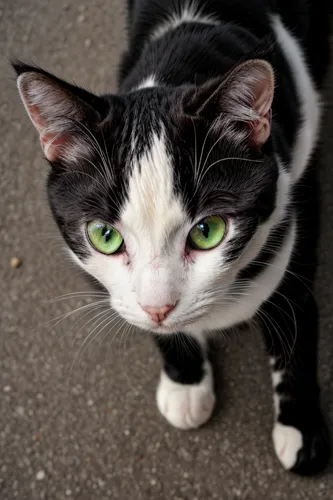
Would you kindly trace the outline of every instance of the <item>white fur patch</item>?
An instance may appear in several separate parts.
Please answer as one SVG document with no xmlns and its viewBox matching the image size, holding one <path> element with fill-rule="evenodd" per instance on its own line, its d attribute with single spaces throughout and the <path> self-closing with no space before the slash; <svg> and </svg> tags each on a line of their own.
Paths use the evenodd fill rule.
<svg viewBox="0 0 333 500">
<path fill-rule="evenodd" d="M 283 371 L 273 371 L 272 374 L 272 382 L 273 388 L 275 388 L 282 382 L 283 378 Z"/>
<path fill-rule="evenodd" d="M 209 362 L 206 362 L 204 367 L 205 373 L 203 380 L 198 384 L 188 385 L 176 383 L 169 378 L 164 371 L 162 371 L 156 397 L 159 410 L 164 417 L 175 427 L 185 430 L 199 427 L 209 419 L 212 413 L 215 403 L 215 397 L 213 389 L 213 382 L 212 371 Z"/>
<path fill-rule="evenodd" d="M 183 24 L 193 22 L 201 23 L 211 25 L 217 25 L 221 22 L 212 15 L 204 15 L 194 1 L 188 1 L 186 4 L 181 6 L 179 12 L 176 11 L 169 15 L 165 21 L 161 23 L 152 34 L 150 39 L 155 40 L 165 35 L 169 31 L 177 28 Z"/>
<path fill-rule="evenodd" d="M 155 75 L 151 75 L 149 76 L 143 80 L 139 86 L 133 89 L 134 90 L 140 90 L 140 89 L 156 87 L 158 86 L 158 82 L 156 79 Z"/>
<path fill-rule="evenodd" d="M 300 128 L 293 152 L 292 171 L 292 176 L 294 183 L 301 177 L 305 170 L 318 138 L 321 111 L 319 95 L 315 88 L 306 64 L 303 51 L 297 40 L 284 26 L 279 17 L 275 15 L 273 18 L 273 26 L 279 43 L 284 53 L 285 58 L 289 63 L 291 72 L 293 76 L 298 96 L 300 100 L 303 124 Z"/>
<path fill-rule="evenodd" d="M 273 441 L 276 454 L 284 468 L 288 470 L 292 468 L 296 463 L 298 451 L 302 448 L 303 444 L 303 440 L 302 435 L 300 431 L 294 427 L 290 426 L 286 426 L 278 422 L 277 422 L 273 429 Z"/>
<path fill-rule="evenodd" d="M 135 259 L 136 263 L 133 278 L 139 304 L 155 307 L 161 307 L 167 304 L 175 304 L 180 298 L 179 278 L 182 273 L 180 257 L 180 246 L 174 257 L 167 249 L 170 239 L 185 222 L 185 215 L 180 201 L 175 196 L 173 188 L 173 173 L 163 136 L 154 135 L 150 149 L 134 164 L 129 184 L 129 201 L 125 206 L 121 217 L 125 241 L 128 245 L 130 258 Z"/>
<path fill-rule="evenodd" d="M 284 275 L 285 270 L 289 262 L 292 252 L 296 237 L 296 223 L 293 222 L 285 241 L 281 248 L 274 258 L 259 275 L 244 288 L 235 299 L 226 300 L 228 297 L 228 292 L 222 295 L 219 302 L 218 298 L 207 316 L 200 320 L 193 326 L 185 327 L 183 331 L 189 333 L 207 331 L 228 328 L 238 323 L 245 322 L 252 318 L 257 312 L 262 303 L 269 298 L 279 285 Z"/>
<path fill-rule="evenodd" d="M 170 155 L 169 157 L 163 135 L 159 136 L 155 134 L 152 139 L 150 147 L 143 156 L 135 161 L 129 182 L 128 201 L 124 208 L 121 218 L 123 226 L 131 228 L 140 243 L 149 242 L 155 251 L 159 253 L 166 244 L 168 235 L 176 226 L 184 221 L 184 212 L 180 201 L 175 196 L 173 188 L 173 174 Z M 147 234 L 148 240 L 143 240 Z"/>
</svg>

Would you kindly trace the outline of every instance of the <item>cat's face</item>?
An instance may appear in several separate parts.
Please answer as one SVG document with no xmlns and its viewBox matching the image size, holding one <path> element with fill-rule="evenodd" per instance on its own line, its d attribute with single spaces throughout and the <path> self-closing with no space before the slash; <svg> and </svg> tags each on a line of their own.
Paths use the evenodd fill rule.
<svg viewBox="0 0 333 500">
<path fill-rule="evenodd" d="M 213 309 L 236 300 L 242 286 L 239 274 L 259 252 L 274 221 L 278 183 L 278 168 L 271 153 L 270 137 L 270 109 L 273 92 L 273 78 L 268 64 L 258 61 L 244 69 L 238 69 L 223 83 L 215 81 L 200 89 L 190 87 L 178 89 L 153 88 L 138 90 L 124 96 L 106 96 L 99 98 L 55 79 L 46 73 L 22 65 L 18 67 L 20 93 L 30 116 L 39 132 L 44 153 L 53 166 L 48 185 L 51 208 L 61 231 L 74 257 L 83 268 L 103 284 L 110 294 L 112 307 L 130 323 L 151 331 L 166 333 L 189 330 L 197 323 L 204 325 Z"/>
</svg>

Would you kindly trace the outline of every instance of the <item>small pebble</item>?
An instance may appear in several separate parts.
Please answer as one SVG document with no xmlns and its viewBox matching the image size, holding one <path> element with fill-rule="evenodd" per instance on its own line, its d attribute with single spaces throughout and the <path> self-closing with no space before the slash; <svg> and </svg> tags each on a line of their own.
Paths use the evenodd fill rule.
<svg viewBox="0 0 333 500">
<path fill-rule="evenodd" d="M 10 261 L 10 266 L 13 268 L 19 268 L 21 266 L 22 262 L 19 258 L 15 257 L 13 257 Z"/>
<path fill-rule="evenodd" d="M 125 429 L 124 432 L 124 433 L 127 437 L 130 433 L 128 429 Z"/>
<path fill-rule="evenodd" d="M 90 48 L 92 43 L 90 39 L 86 39 L 84 43 L 84 44 L 86 48 Z"/>
<path fill-rule="evenodd" d="M 20 416 L 24 416 L 25 415 L 25 411 L 24 407 L 20 406 L 19 405 L 16 409 L 16 413 Z"/>
<path fill-rule="evenodd" d="M 80 14 L 77 19 L 78 24 L 79 23 L 83 23 L 85 20 L 85 16 L 84 14 Z"/>
<path fill-rule="evenodd" d="M 38 471 L 36 475 L 36 479 L 39 481 L 44 479 L 45 477 L 45 472 L 43 470 L 39 470 L 41 471 Z"/>
</svg>

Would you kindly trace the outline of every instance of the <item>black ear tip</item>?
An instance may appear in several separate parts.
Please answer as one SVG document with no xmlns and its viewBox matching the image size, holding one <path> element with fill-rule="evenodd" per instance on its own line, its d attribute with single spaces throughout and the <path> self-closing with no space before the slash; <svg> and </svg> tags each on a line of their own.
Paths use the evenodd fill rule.
<svg viewBox="0 0 333 500">
<path fill-rule="evenodd" d="M 10 60 L 10 63 L 16 74 L 16 76 L 19 76 L 26 71 L 25 67 L 27 66 L 26 64 L 22 62 L 18 59 L 15 58 Z"/>
<path fill-rule="evenodd" d="M 23 71 L 24 62 L 23 64 L 19 59 L 15 58 L 9 60 L 10 64 L 14 70 L 17 76 L 19 76 Z"/>
<path fill-rule="evenodd" d="M 27 64 L 23 62 L 16 58 L 14 58 L 10 60 L 10 63 L 15 72 L 17 77 L 26 72 L 36 71 L 37 68 L 33 66 Z"/>
</svg>

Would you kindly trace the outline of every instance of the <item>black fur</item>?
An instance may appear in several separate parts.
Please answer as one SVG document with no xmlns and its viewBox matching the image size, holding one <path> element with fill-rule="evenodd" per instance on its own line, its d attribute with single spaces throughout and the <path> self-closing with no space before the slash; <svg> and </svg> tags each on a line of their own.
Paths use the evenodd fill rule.
<svg viewBox="0 0 333 500">
<path fill-rule="evenodd" d="M 193 339 L 189 339 L 185 334 L 179 334 L 177 339 L 174 335 L 168 336 L 155 336 L 154 339 L 163 357 L 164 369 L 169 377 L 176 382 L 183 384 L 197 384 L 202 380 L 204 373 L 204 367 L 205 355 L 199 343 Z"/>
</svg>

